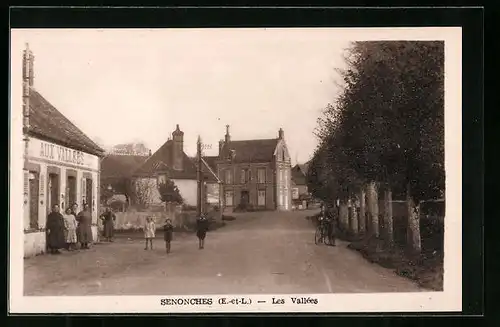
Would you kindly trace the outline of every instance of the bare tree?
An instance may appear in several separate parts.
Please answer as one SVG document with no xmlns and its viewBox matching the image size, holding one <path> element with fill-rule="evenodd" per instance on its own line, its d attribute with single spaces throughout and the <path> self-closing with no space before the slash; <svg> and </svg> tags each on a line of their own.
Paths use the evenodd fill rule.
<svg viewBox="0 0 500 327">
<path fill-rule="evenodd" d="M 134 199 L 137 205 L 144 207 L 148 204 L 152 203 L 154 196 L 154 191 L 157 189 L 156 180 L 152 178 L 139 178 L 134 181 Z"/>
</svg>

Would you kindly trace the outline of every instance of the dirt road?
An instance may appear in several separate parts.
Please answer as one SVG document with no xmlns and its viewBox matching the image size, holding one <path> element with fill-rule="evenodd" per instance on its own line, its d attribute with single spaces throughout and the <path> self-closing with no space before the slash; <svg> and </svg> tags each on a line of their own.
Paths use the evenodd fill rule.
<svg viewBox="0 0 500 327">
<path fill-rule="evenodd" d="M 314 244 L 314 226 L 304 217 L 312 212 L 294 212 L 258 212 L 240 215 L 224 227 L 208 234 L 204 250 L 199 250 L 195 235 L 174 235 L 171 254 L 166 255 L 163 241 L 157 238 L 154 251 L 145 251 L 143 242 L 139 239 L 120 238 L 112 244 L 97 244 L 92 249 L 54 256 L 46 255 L 25 259 L 24 295 L 188 295 L 193 294 L 314 293 L 399 292 L 424 291 L 411 281 L 398 276 L 392 271 L 368 262 L 357 253 L 346 248 L 346 243 L 339 242 L 337 247 L 319 246 Z"/>
</svg>

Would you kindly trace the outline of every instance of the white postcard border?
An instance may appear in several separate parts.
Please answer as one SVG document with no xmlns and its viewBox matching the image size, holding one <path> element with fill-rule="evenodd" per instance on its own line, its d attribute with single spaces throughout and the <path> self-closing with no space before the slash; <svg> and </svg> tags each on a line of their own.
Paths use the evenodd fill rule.
<svg viewBox="0 0 500 327">
<path fill-rule="evenodd" d="M 341 31 L 346 38 L 352 36 L 352 40 L 445 40 L 445 141 L 446 197 L 446 212 L 444 240 L 445 255 L 444 260 L 444 292 L 336 294 L 297 294 L 297 297 L 308 297 L 318 299 L 318 304 L 295 305 L 289 300 L 283 305 L 269 305 L 272 297 L 289 299 L 294 295 L 220 295 L 178 296 L 184 298 L 212 298 L 214 302 L 211 306 L 196 305 L 174 306 L 161 306 L 161 298 L 177 298 L 177 296 L 89 296 L 75 297 L 23 296 L 23 251 L 24 243 L 22 209 L 22 178 L 23 155 L 22 124 L 21 54 L 11 52 L 11 81 L 10 170 L 10 216 L 9 309 L 10 313 L 195 313 L 302 312 L 413 312 L 462 311 L 462 179 L 462 155 L 461 120 L 462 110 L 461 69 L 462 65 L 461 50 L 461 27 L 426 27 L 424 28 L 331 28 Z M 253 305 L 221 305 L 216 302 L 222 297 L 252 299 Z M 11 44 L 29 41 L 11 39 Z M 304 28 L 305 33 L 322 29 Z M 265 304 L 256 303 L 260 299 L 266 300 Z M 135 30 L 126 30 L 129 34 Z M 226 32 L 231 29 L 220 29 Z"/>
</svg>

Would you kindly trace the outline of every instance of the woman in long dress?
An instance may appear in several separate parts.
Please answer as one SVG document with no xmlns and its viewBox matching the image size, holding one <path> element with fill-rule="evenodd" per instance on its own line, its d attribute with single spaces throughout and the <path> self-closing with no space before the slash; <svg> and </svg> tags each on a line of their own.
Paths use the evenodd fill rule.
<svg viewBox="0 0 500 327">
<path fill-rule="evenodd" d="M 47 246 L 51 254 L 58 254 L 60 253 L 59 249 L 63 248 L 65 246 L 64 227 L 64 219 L 59 210 L 59 205 L 55 204 L 52 209 L 52 212 L 48 215 L 46 224 L 47 242 Z"/>
<path fill-rule="evenodd" d="M 65 214 L 63 215 L 65 228 L 65 239 L 67 246 L 67 250 L 71 251 L 76 249 L 77 237 L 76 233 L 77 223 L 75 216 L 73 215 L 71 207 L 67 207 Z"/>
<path fill-rule="evenodd" d="M 89 244 L 92 243 L 93 237 L 91 228 L 92 218 L 88 203 L 84 205 L 84 210 L 79 213 L 77 217 L 78 225 L 77 232 L 78 240 L 80 243 L 82 249 L 89 249 Z"/>
<path fill-rule="evenodd" d="M 114 232 L 114 222 L 116 218 L 115 214 L 111 211 L 109 207 L 107 207 L 105 211 L 101 216 L 101 218 L 103 221 L 104 233 L 103 233 L 108 242 L 112 242 L 112 240 Z"/>
</svg>

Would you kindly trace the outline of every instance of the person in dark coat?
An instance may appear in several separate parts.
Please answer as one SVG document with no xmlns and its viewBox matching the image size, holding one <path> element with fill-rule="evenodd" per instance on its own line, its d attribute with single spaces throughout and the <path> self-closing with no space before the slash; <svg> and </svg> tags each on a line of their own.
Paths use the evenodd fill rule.
<svg viewBox="0 0 500 327">
<path fill-rule="evenodd" d="M 101 215 L 101 219 L 103 220 L 104 233 L 103 233 L 108 242 L 112 242 L 114 240 L 112 240 L 114 232 L 114 223 L 116 219 L 116 217 L 109 207 L 105 208 L 105 212 Z"/>
<path fill-rule="evenodd" d="M 91 227 L 92 221 L 92 217 L 88 203 L 84 205 L 84 210 L 80 212 L 77 216 L 78 226 L 78 230 L 77 234 L 78 236 L 78 240 L 81 245 L 81 249 L 89 249 L 89 245 L 93 240 Z"/>
<path fill-rule="evenodd" d="M 197 220 L 197 236 L 199 240 L 199 249 L 203 249 L 204 247 L 204 242 L 208 228 L 208 221 L 204 215 L 202 214 Z"/>
<path fill-rule="evenodd" d="M 60 254 L 59 249 L 64 248 L 66 244 L 65 239 L 65 228 L 64 219 L 62 215 L 59 210 L 59 205 L 55 204 L 52 208 L 52 212 L 48 215 L 47 220 L 46 226 L 47 238 L 47 246 L 51 254 Z"/>
<path fill-rule="evenodd" d="M 164 227 L 164 238 L 166 245 L 166 250 L 167 254 L 170 253 L 171 246 L 171 242 L 173 237 L 173 226 L 170 219 L 167 218 Z"/>
</svg>

